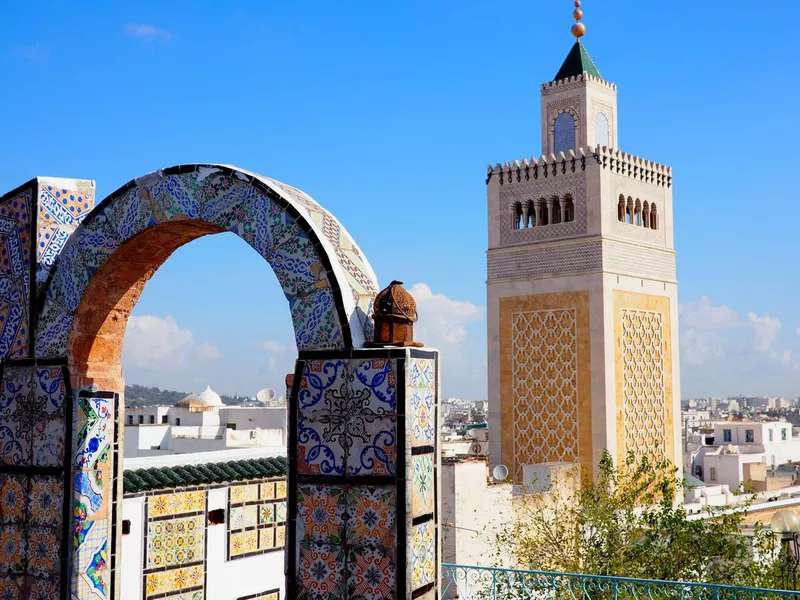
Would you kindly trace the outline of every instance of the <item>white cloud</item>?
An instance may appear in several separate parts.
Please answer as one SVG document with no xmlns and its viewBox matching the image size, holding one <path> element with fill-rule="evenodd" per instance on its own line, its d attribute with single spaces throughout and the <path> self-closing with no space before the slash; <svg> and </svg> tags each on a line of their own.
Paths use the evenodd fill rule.
<svg viewBox="0 0 800 600">
<path fill-rule="evenodd" d="M 191 362 L 201 360 L 217 360 L 222 358 L 222 352 L 210 342 L 197 342 L 191 330 L 180 327 L 171 315 L 164 318 L 152 315 L 130 316 L 127 326 L 123 347 L 123 361 L 126 366 L 159 371 L 168 371 L 183 367 Z"/>
<path fill-rule="evenodd" d="M 684 304 L 679 307 L 680 318 L 682 326 L 690 328 L 713 329 L 724 329 L 737 327 L 741 325 L 742 321 L 738 314 L 732 309 L 726 306 L 721 305 L 715 306 L 709 297 L 703 296 L 697 300 Z"/>
<path fill-rule="evenodd" d="M 767 316 L 760 317 L 752 312 L 747 315 L 749 323 L 752 328 L 754 345 L 757 351 L 765 352 L 771 349 L 781 328 L 781 323 L 779 319 Z"/>
<path fill-rule="evenodd" d="M 700 331 L 691 328 L 683 331 L 681 335 L 682 358 L 685 363 L 692 365 L 699 365 L 711 360 L 725 356 L 724 346 L 727 340 L 723 336 L 711 331 Z"/>
<path fill-rule="evenodd" d="M 173 35 L 168 31 L 153 25 L 145 24 L 128 24 L 125 29 L 125 33 L 127 36 L 147 39 L 170 39 Z"/>
<path fill-rule="evenodd" d="M 409 290 L 416 301 L 419 317 L 419 321 L 416 327 L 415 337 L 430 345 L 434 345 L 434 340 L 440 345 L 462 345 L 466 340 L 468 336 L 466 325 L 480 320 L 483 316 L 484 312 L 482 308 L 469 302 L 453 300 L 442 294 L 434 294 L 430 287 L 424 283 L 416 283 Z"/>
<path fill-rule="evenodd" d="M 281 354 L 290 352 L 294 352 L 294 349 L 286 345 L 280 343 L 274 340 L 266 340 L 262 345 L 262 349 L 268 352 Z"/>
</svg>

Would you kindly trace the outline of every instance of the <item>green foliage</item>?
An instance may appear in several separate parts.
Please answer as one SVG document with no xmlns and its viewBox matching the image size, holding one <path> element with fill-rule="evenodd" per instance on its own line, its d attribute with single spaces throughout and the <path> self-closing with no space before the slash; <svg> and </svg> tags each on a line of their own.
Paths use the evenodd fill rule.
<svg viewBox="0 0 800 600">
<path fill-rule="evenodd" d="M 554 481 L 549 493 L 526 496 L 517 503 L 514 522 L 503 530 L 496 532 L 496 547 L 500 549 L 512 548 L 517 569 L 577 573 L 674 581 L 692 581 L 754 587 L 780 587 L 780 578 L 771 533 L 760 525 L 746 531 L 741 527 L 753 498 L 738 506 L 736 513 L 720 507 L 705 519 L 690 519 L 677 499 L 682 496 L 682 483 L 677 477 L 677 470 L 667 461 L 635 460 L 631 455 L 621 467 L 615 466 L 610 454 L 604 452 L 593 479 L 576 474 L 567 481 Z"/>
</svg>

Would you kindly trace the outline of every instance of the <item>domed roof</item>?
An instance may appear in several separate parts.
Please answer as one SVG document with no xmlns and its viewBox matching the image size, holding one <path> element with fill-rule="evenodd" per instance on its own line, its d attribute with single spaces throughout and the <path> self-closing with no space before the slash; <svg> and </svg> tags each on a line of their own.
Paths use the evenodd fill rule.
<svg viewBox="0 0 800 600">
<path fill-rule="evenodd" d="M 175 407 L 189 409 L 193 411 L 201 411 L 210 410 L 211 407 L 202 399 L 200 398 L 198 394 L 189 394 L 175 404 Z"/>
<path fill-rule="evenodd" d="M 198 398 L 203 401 L 209 406 L 214 407 L 221 407 L 226 405 L 222 401 L 220 396 L 209 387 L 211 386 L 207 386 L 206 390 L 197 395 Z"/>
<path fill-rule="evenodd" d="M 418 317 L 416 307 L 416 303 L 412 295 L 402 287 L 402 282 L 396 280 L 391 282 L 389 286 L 377 294 L 375 298 L 373 307 L 374 317 L 398 317 L 412 323 L 417 321 Z"/>
</svg>

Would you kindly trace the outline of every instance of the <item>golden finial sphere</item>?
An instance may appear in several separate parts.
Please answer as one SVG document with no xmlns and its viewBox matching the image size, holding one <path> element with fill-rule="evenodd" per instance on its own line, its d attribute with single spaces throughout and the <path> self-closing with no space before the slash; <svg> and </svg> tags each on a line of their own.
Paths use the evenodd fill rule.
<svg viewBox="0 0 800 600">
<path fill-rule="evenodd" d="M 580 21 L 583 17 L 583 13 L 580 9 L 576 9 L 573 13 L 573 17 L 576 21 Z"/>
<path fill-rule="evenodd" d="M 574 4 L 576 8 L 580 8 L 581 6 L 582 5 L 580 0 L 576 0 Z"/>
<path fill-rule="evenodd" d="M 575 23 L 571 29 L 572 35 L 577 38 L 580 38 L 584 36 L 586 32 L 586 26 L 582 23 Z"/>
</svg>

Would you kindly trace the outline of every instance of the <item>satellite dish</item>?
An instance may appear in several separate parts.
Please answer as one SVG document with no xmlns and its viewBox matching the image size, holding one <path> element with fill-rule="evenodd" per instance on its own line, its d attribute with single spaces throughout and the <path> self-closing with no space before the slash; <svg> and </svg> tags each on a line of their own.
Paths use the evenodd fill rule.
<svg viewBox="0 0 800 600">
<path fill-rule="evenodd" d="M 258 392 L 256 396 L 257 400 L 265 404 L 271 402 L 276 396 L 276 391 L 272 389 L 266 388 Z"/>
<path fill-rule="evenodd" d="M 494 479 L 498 481 L 505 481 L 509 474 L 508 468 L 504 464 L 499 464 L 495 466 L 492 472 Z"/>
</svg>

